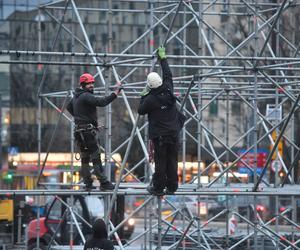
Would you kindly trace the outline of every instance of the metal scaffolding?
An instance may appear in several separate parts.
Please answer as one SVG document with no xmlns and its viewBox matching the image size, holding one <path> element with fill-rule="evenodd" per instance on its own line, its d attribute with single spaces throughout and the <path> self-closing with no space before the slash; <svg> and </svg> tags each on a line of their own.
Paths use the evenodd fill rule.
<svg viewBox="0 0 300 250">
<path fill-rule="evenodd" d="M 300 249 L 300 218 L 296 218 L 300 196 L 297 172 L 299 147 L 296 141 L 295 125 L 299 106 L 300 91 L 299 42 L 296 35 L 284 30 L 287 20 L 294 20 L 296 13 L 300 14 L 300 3 L 296 1 L 231 0 L 223 1 L 155 1 L 151 0 L 121 1 L 106 0 L 96 6 L 85 4 L 85 1 L 65 0 L 39 6 L 39 17 L 42 12 L 58 24 L 51 46 L 51 51 L 41 51 L 41 17 L 38 26 L 39 47 L 37 51 L 11 50 L 2 50 L 1 55 L 17 56 L 16 60 L 0 60 L 0 64 L 44 64 L 42 79 L 38 90 L 39 106 L 38 114 L 39 124 L 38 133 L 39 153 L 41 153 L 42 133 L 42 99 L 60 114 L 47 148 L 49 153 L 54 143 L 53 139 L 61 119 L 65 119 L 71 123 L 71 154 L 74 155 L 73 121 L 65 111 L 65 105 L 75 86 L 76 66 L 94 67 L 101 85 L 94 90 L 108 95 L 114 86 L 111 82 L 122 82 L 124 87 L 120 99 L 124 102 L 132 127 L 131 132 L 116 148 L 112 148 L 112 109 L 109 105 L 105 110 L 105 169 L 110 170 L 112 155 L 122 149 L 126 149 L 122 162 L 117 162 L 120 172 L 114 192 L 86 191 L 67 189 L 47 190 L 0 190 L 0 195 L 14 196 L 24 194 L 40 196 L 51 195 L 104 195 L 106 202 L 105 216 L 108 222 L 117 195 L 134 196 L 143 196 L 145 201 L 118 225 L 110 225 L 110 236 L 115 235 L 120 249 L 133 249 L 136 241 L 143 239 L 142 249 Z M 174 79 L 175 89 L 183 103 L 182 110 L 188 118 L 181 134 L 182 181 L 176 196 L 180 197 L 180 205 L 174 203 L 169 196 L 159 197 L 149 196 L 145 189 L 153 170 L 153 161 L 149 158 L 147 120 L 140 119 L 130 101 L 138 98 L 145 85 L 145 73 L 150 70 L 158 70 L 155 57 L 155 48 L 161 44 L 165 45 Z M 106 19 L 108 45 L 106 51 L 95 51 L 82 14 L 103 13 Z M 130 42 L 114 51 L 113 43 L 115 27 L 122 27 L 122 14 L 133 15 L 145 22 L 145 29 L 136 33 L 138 37 L 131 37 Z M 43 92 L 48 68 L 57 65 L 71 66 L 72 82 L 69 90 L 47 93 Z M 142 210 L 144 214 L 144 231 L 123 245 L 116 233 L 128 220 Z M 224 207 L 210 218 L 201 216 L 202 203 L 210 211 L 207 200 L 212 197 L 223 199 Z M 197 175 L 187 183 L 186 172 L 187 155 L 193 146 L 197 164 Z M 126 168 L 128 157 L 132 150 L 132 141 L 138 139 L 143 154 L 131 169 Z M 53 51 L 62 32 L 70 36 L 72 52 Z M 124 178 L 141 167 L 145 174 L 142 182 L 131 185 L 124 183 Z M 274 211 L 267 219 L 261 216 L 257 207 L 261 198 L 269 201 Z M 237 197 L 251 197 L 251 203 L 244 212 L 238 211 Z M 257 158 L 260 148 L 271 145 L 268 155 L 262 166 L 258 165 Z M 185 197 L 197 196 L 196 213 L 185 202 Z M 245 183 L 237 173 L 237 165 L 253 178 Z M 71 202 L 68 206 L 74 225 L 78 229 L 78 219 Z M 38 165 L 41 177 L 48 156 Z M 206 181 L 201 178 L 209 172 L 219 173 Z M 208 110 L 216 104 L 220 112 L 216 116 Z M 60 108 L 51 98 L 63 99 L 63 103 Z M 172 210 L 171 215 L 163 215 L 163 206 Z M 284 210 L 279 209 L 281 197 L 286 201 Z M 285 150 L 283 155 L 278 146 L 284 140 Z M 65 18 L 72 19 L 72 25 L 65 25 Z M 251 153 L 255 157 L 250 164 L 247 158 Z M 50 183 L 41 183 L 37 184 L 47 187 Z M 81 185 L 77 183 L 70 183 L 71 187 Z M 285 178 L 279 179 L 279 173 L 283 174 Z M 201 166 L 206 158 L 206 167 Z M 41 241 L 37 237 L 37 248 Z M 103 74 L 109 74 L 108 80 Z M 238 152 L 236 148 L 245 149 Z M 265 247 L 268 241 L 270 248 Z M 73 231 L 71 226 L 70 239 Z"/>
</svg>

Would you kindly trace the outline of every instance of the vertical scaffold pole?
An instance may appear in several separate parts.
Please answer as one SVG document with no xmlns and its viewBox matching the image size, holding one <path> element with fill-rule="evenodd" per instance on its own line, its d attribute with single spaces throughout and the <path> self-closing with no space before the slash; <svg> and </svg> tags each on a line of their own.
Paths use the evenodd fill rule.
<svg viewBox="0 0 300 250">
<path fill-rule="evenodd" d="M 258 73 L 256 69 L 254 69 L 254 78 L 253 82 L 254 86 L 254 97 L 253 104 L 254 108 L 252 112 L 253 112 L 253 133 L 254 155 L 254 160 L 253 165 L 254 163 L 253 170 L 254 170 L 253 177 L 253 182 L 255 186 L 257 183 L 257 142 L 258 144 L 257 137 L 258 130 L 257 117 L 257 112 L 256 112 L 258 108 L 257 103 L 257 82 L 258 80 L 257 75 Z M 256 57 L 258 54 L 258 45 L 259 47 L 258 38 L 259 35 L 258 30 L 258 11 L 259 9 L 258 0 L 255 0 L 255 13 L 253 17 L 255 19 L 253 20 L 254 26 L 254 56 Z M 254 215 L 254 248 L 257 249 L 258 242 L 257 241 L 258 232 L 257 231 L 258 221 L 257 216 L 258 216 L 256 208 L 257 200 L 256 196 L 255 198 L 254 196 L 254 211 L 253 209 Z M 256 63 L 255 61 L 254 66 Z"/>
<path fill-rule="evenodd" d="M 153 209 L 151 208 L 155 206 L 155 201 L 154 199 L 150 202 L 152 203 L 152 207 L 145 207 L 145 212 L 144 217 L 145 215 L 145 220 L 144 225 L 146 230 L 147 228 L 147 222 L 149 222 L 149 228 L 150 228 L 144 239 L 145 249 L 147 249 L 147 236 L 149 240 L 149 242 L 152 241 L 153 237 L 153 232 L 152 227 L 154 216 Z M 149 51 L 147 51 L 147 53 L 152 54 L 154 50 L 154 0 L 149 0 L 149 5 L 150 11 L 148 19 L 149 23 L 149 27 L 150 31 L 149 36 L 150 37 L 149 42 Z M 145 173 L 147 176 L 147 180 L 150 184 L 151 177 L 150 158 L 149 159 L 149 166 L 144 169 Z M 154 161 L 154 153 L 149 151 L 152 151 L 152 141 L 148 139 L 148 144 L 149 154 L 152 158 L 152 164 Z M 147 127 L 147 135 L 149 135 L 149 127 Z M 149 249 L 152 250 L 152 244 L 150 244 Z M 148 218 L 147 216 L 147 212 L 148 212 L 150 216 Z M 148 120 L 147 116 L 145 116 L 146 118 L 144 118 Z"/>
<path fill-rule="evenodd" d="M 197 81 L 197 116 L 198 120 L 197 125 L 197 165 L 198 169 L 197 176 L 197 188 L 198 190 L 201 186 L 201 163 L 202 159 L 201 148 L 203 142 L 202 139 L 202 129 L 201 125 L 202 119 L 202 91 L 201 93 L 202 86 L 202 82 L 200 78 L 198 76 Z M 198 248 L 200 248 L 201 244 L 201 236 L 204 234 L 201 234 L 201 222 L 199 214 L 200 210 L 200 205 L 201 197 L 199 194 L 197 197 L 197 214 L 199 219 L 197 221 L 197 234 Z M 203 22 L 200 21 L 198 25 L 198 41 L 199 55 L 203 56 L 204 54 L 204 45 L 205 47 L 204 40 L 202 34 L 203 26 Z M 203 15 L 203 2 L 199 1 L 198 5 L 199 11 L 199 20 L 203 20 L 204 16 Z M 201 70 L 199 70 L 198 74 L 200 75 L 204 72 Z"/>
<path fill-rule="evenodd" d="M 105 168 L 105 173 L 109 180 L 111 180 L 111 161 L 112 157 L 111 152 L 111 134 L 112 118 L 111 113 L 112 111 L 111 104 L 110 104 L 105 107 L 105 162 L 104 160 Z M 108 40 L 108 45 L 106 49 L 106 53 L 112 53 L 112 17 L 113 19 L 112 12 L 112 1 L 108 0 L 108 11 L 106 15 L 107 20 Z M 111 68 L 106 68 L 106 77 L 108 78 L 108 82 L 105 86 L 105 95 L 107 96 L 110 94 L 109 85 L 112 81 Z M 110 200 L 109 196 L 104 196 L 106 197 L 103 197 L 105 201 L 104 205 L 105 207 L 105 212 L 104 217 L 109 216 L 105 213 L 107 212 L 110 205 Z M 108 221 L 106 221 L 107 228 L 109 233 L 110 228 Z M 116 174 L 116 170 L 115 168 L 115 172 Z"/>
<path fill-rule="evenodd" d="M 229 147 L 229 89 L 226 89 L 226 107 L 225 126 L 225 134 L 226 146 Z M 230 214 L 229 203 L 229 198 L 230 197 L 226 196 L 226 207 L 228 210 L 228 212 L 226 214 L 226 247 L 229 247 L 229 234 L 230 236 L 229 225 Z M 226 164 L 226 168 L 229 164 L 229 152 L 230 151 L 226 150 L 225 158 Z M 229 175 L 228 176 L 229 171 L 226 172 L 225 181 L 225 185 L 227 186 L 230 184 Z M 233 199 L 234 201 L 234 196 Z"/>
<path fill-rule="evenodd" d="M 41 115 L 42 109 L 42 99 L 39 95 L 38 97 L 38 102 L 37 119 L 38 131 L 37 135 L 38 149 L 38 158 L 37 162 L 38 168 L 38 172 L 42 171 L 41 170 L 41 141 L 42 113 Z M 40 246 L 40 210 L 39 208 L 41 204 L 41 200 L 39 195 L 37 198 L 38 207 L 37 212 L 37 224 L 36 231 L 37 233 L 36 244 L 38 250 Z M 38 12 L 38 47 L 40 52 L 41 50 L 41 45 L 42 47 L 41 41 L 42 43 L 41 30 L 41 11 L 39 7 Z M 41 59 L 41 55 L 40 54 L 39 59 Z"/>
<path fill-rule="evenodd" d="M 186 159 L 187 147 L 187 132 L 185 124 L 182 129 L 181 135 L 182 137 L 182 168 L 181 172 L 182 176 L 181 180 L 181 184 L 185 184 L 186 182 L 186 163 L 187 157 Z M 187 18 L 186 7 L 185 5 L 183 8 L 183 13 L 182 17 L 178 20 L 182 20 L 182 24 L 186 23 Z M 187 33 L 185 28 L 182 34 L 182 39 L 185 45 L 187 42 Z M 185 103 L 188 97 L 189 93 L 187 92 L 183 101 L 180 108 L 183 111 L 185 107 Z M 181 206 L 184 207 L 185 200 L 185 196 L 181 196 L 180 199 Z M 186 218 L 184 215 L 182 218 L 182 227 L 185 227 L 186 223 Z M 182 71 L 182 75 L 186 75 L 186 73 L 187 73 L 185 68 L 182 68 L 181 73 Z M 184 45 L 182 52 L 183 55 L 186 55 L 186 48 Z M 187 62 L 188 61 L 184 58 L 183 62 L 184 66 Z M 185 250 L 185 246 L 183 246 L 183 250 Z"/>
<path fill-rule="evenodd" d="M 74 156 L 74 140 L 75 142 L 74 135 L 74 119 L 72 116 L 72 121 L 70 124 L 70 128 L 71 146 L 70 144 L 71 150 L 71 160 L 70 164 L 71 178 L 71 183 L 73 186 L 74 180 L 74 160 L 73 162 Z M 71 98 L 73 96 L 73 92 L 75 87 L 75 68 L 73 65 L 71 68 L 71 78 L 70 89 L 71 89 L 70 94 Z M 70 229 L 70 238 L 69 243 L 71 250 L 73 249 L 74 241 L 73 237 L 74 235 L 74 225 L 75 221 L 71 220 Z M 75 43 L 74 36 L 71 36 L 71 46 L 72 52 L 76 52 L 75 49 Z M 74 197 L 72 194 L 70 197 L 69 205 L 72 207 L 74 203 Z M 72 33 L 75 33 L 75 26 L 73 20 L 71 24 L 71 29 Z M 72 21 L 74 18 L 74 13 L 72 10 Z M 74 62 L 76 58 L 72 57 L 72 62 Z"/>
</svg>

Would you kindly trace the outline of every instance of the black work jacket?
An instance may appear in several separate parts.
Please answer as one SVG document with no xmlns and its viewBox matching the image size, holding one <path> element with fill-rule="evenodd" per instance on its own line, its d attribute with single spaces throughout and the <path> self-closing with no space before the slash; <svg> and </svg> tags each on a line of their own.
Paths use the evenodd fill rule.
<svg viewBox="0 0 300 250">
<path fill-rule="evenodd" d="M 92 238 L 88 240 L 87 240 L 84 246 L 84 250 L 113 250 L 115 249 L 113 244 L 112 241 L 106 239 L 102 239 Z"/>
<path fill-rule="evenodd" d="M 160 60 L 162 70 L 163 78 L 163 82 L 161 86 L 155 89 L 151 89 L 149 93 L 141 98 L 140 104 L 138 110 L 138 114 L 143 115 L 148 114 L 149 126 L 149 138 L 152 139 L 162 136 L 168 135 L 177 136 L 180 131 L 180 127 L 178 121 L 178 112 L 176 106 L 176 99 L 173 93 L 174 91 L 172 76 L 168 63 L 166 59 Z"/>
<path fill-rule="evenodd" d="M 112 93 L 111 95 L 104 97 L 96 97 L 93 93 L 93 92 L 87 89 L 83 88 L 76 88 L 75 91 L 74 96 L 71 100 L 67 106 L 67 109 L 72 116 L 74 117 L 76 126 L 77 125 L 93 124 L 96 128 L 98 126 L 97 117 L 97 113 L 96 106 L 103 107 L 110 103 L 117 97 L 115 93 Z"/>
<path fill-rule="evenodd" d="M 84 246 L 84 250 L 113 250 L 114 248 L 112 241 L 111 241 L 107 239 L 108 237 L 106 226 L 103 220 L 101 219 L 99 219 L 95 221 L 92 228 L 93 233 L 92 237 L 85 242 Z"/>
</svg>

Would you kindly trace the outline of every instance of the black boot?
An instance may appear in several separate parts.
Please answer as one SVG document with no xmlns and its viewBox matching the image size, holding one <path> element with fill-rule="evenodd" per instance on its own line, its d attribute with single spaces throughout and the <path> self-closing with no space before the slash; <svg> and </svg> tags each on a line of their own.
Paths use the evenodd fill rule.
<svg viewBox="0 0 300 250">
<path fill-rule="evenodd" d="M 106 176 L 105 176 L 103 167 L 99 164 L 94 166 L 94 173 L 99 181 L 100 183 L 100 190 L 104 190 L 102 191 L 109 190 L 114 190 L 115 186 L 115 185 L 110 182 Z"/>
<path fill-rule="evenodd" d="M 168 180 L 167 185 L 165 192 L 167 195 L 171 195 L 175 193 L 178 188 L 178 183 L 173 182 L 169 182 Z"/>
<path fill-rule="evenodd" d="M 146 187 L 148 188 L 146 188 L 149 193 L 156 196 L 161 196 L 165 195 L 165 194 L 163 190 L 159 190 L 155 188 L 155 187 L 150 184 L 150 185 Z"/>
<path fill-rule="evenodd" d="M 85 188 L 87 190 L 91 190 L 96 188 L 93 185 L 93 180 L 92 180 L 89 166 L 86 164 L 84 164 L 81 168 L 80 173 L 81 171 L 81 175 L 83 179 L 84 184 L 86 185 Z"/>
<path fill-rule="evenodd" d="M 176 190 L 171 190 L 173 189 L 166 188 L 165 193 L 167 195 L 173 195 L 174 194 Z"/>
<path fill-rule="evenodd" d="M 146 188 L 149 193 L 153 195 L 160 196 L 161 196 L 165 195 L 164 190 L 164 184 L 162 180 L 158 178 L 157 172 L 152 175 L 152 179 L 150 183 Z"/>
<path fill-rule="evenodd" d="M 96 188 L 97 187 L 93 186 L 93 180 L 91 179 L 84 181 L 85 185 L 85 189 L 86 191 L 90 191 Z"/>
<path fill-rule="evenodd" d="M 100 182 L 100 190 L 106 191 L 107 190 L 114 190 L 115 186 L 115 185 L 111 183 L 111 182 L 107 180 L 108 181 L 102 182 Z"/>
</svg>

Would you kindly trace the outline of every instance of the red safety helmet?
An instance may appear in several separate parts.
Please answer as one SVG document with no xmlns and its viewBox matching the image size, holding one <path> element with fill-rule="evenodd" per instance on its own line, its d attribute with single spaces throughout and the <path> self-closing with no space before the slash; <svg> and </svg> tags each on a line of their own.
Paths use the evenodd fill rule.
<svg viewBox="0 0 300 250">
<path fill-rule="evenodd" d="M 79 79 L 81 85 L 82 84 L 94 83 L 95 81 L 94 77 L 90 74 L 89 73 L 85 73 L 81 75 Z"/>
</svg>

